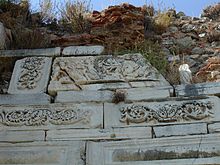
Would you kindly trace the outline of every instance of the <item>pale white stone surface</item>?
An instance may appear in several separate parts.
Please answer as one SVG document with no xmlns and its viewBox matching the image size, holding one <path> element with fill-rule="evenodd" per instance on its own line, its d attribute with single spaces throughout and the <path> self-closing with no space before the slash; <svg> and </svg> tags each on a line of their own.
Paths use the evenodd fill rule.
<svg viewBox="0 0 220 165">
<path fill-rule="evenodd" d="M 169 84 L 165 79 L 155 68 L 150 65 L 141 54 L 128 54 L 121 56 L 113 56 L 109 55 L 103 56 L 97 56 L 75 57 L 60 57 L 55 59 L 53 65 L 53 70 L 51 80 L 49 86 L 49 93 L 51 90 L 54 96 L 56 91 L 63 90 L 71 90 L 69 89 L 76 90 L 83 89 L 83 85 L 94 84 L 123 82 L 126 83 L 137 81 L 145 81 L 150 83 L 149 87 L 152 85 L 152 81 L 156 82 L 160 86 L 165 86 Z"/>
<path fill-rule="evenodd" d="M 42 93 L 38 93 L 40 94 L 8 94 L 0 95 L 0 105 L 22 105 L 26 104 L 33 105 L 50 104 L 51 100 L 51 97 L 46 94 Z"/>
<path fill-rule="evenodd" d="M 213 83 L 202 83 L 187 85 L 179 85 L 175 87 L 177 95 L 178 96 L 191 96 L 208 95 L 215 95 L 220 96 L 220 84 L 219 82 L 215 82 Z"/>
<path fill-rule="evenodd" d="M 107 140 L 126 139 L 142 139 L 151 138 L 152 136 L 151 127 L 134 127 L 132 128 L 120 128 L 100 129 L 78 129 L 58 130 L 49 130 L 47 133 L 47 139 L 48 141 L 55 140 L 60 140 L 58 141 L 67 140 Z"/>
<path fill-rule="evenodd" d="M 207 124 L 205 123 L 199 123 L 197 124 L 193 124 L 177 125 L 162 126 L 154 127 L 153 128 L 156 138 L 158 137 L 162 137 L 177 136 L 191 135 L 202 134 L 207 134 Z"/>
<path fill-rule="evenodd" d="M 189 65 L 187 64 L 182 64 L 182 66 L 181 64 L 179 68 L 180 80 L 181 84 L 191 84 L 192 82 L 192 74 L 190 68 L 189 70 Z"/>
<path fill-rule="evenodd" d="M 109 83 L 95 84 L 81 85 L 81 88 L 84 90 L 108 90 L 123 89 L 128 89 L 132 87 L 128 84 L 130 83 L 119 82 L 117 83 Z"/>
<path fill-rule="evenodd" d="M 33 141 L 44 141 L 45 139 L 45 131 L 42 130 L 38 131 L 29 131 L 7 130 L 1 127 L 0 130 L 0 142 L 25 142 L 30 141 L 28 142 Z"/>
<path fill-rule="evenodd" d="M 55 47 L 57 48 L 52 48 L 36 49 L 27 49 L 11 50 L 1 50 L 0 52 L 0 56 L 5 57 L 32 57 L 36 56 L 49 57 L 55 57 L 60 56 L 61 52 L 61 48 L 59 47 Z"/>
<path fill-rule="evenodd" d="M 172 88 L 170 86 L 166 88 L 135 88 L 127 89 L 127 94 L 126 101 L 140 101 L 149 100 L 167 98 L 170 96 L 170 90 L 172 90 Z"/>
<path fill-rule="evenodd" d="M 39 105 L 26 105 L 16 106 L 4 105 L 0 106 L 0 119 L 1 117 L 0 124 L 1 128 L 7 130 L 48 130 L 56 128 L 56 129 L 83 128 L 102 128 L 103 122 L 103 104 L 91 104 L 93 103 L 87 104 L 83 103 L 81 104 L 61 104 Z"/>
<path fill-rule="evenodd" d="M 219 163 L 220 157 L 220 142 L 219 135 L 213 134 L 211 135 L 200 135 L 180 137 L 165 138 L 161 138 L 141 140 L 136 139 L 123 141 L 107 142 L 91 142 L 87 143 L 87 158 L 86 160 L 88 165 L 125 165 L 134 165 L 157 164 L 165 164 L 169 165 L 172 164 L 176 164 L 180 165 L 185 164 L 189 165 L 190 164 L 212 164 Z M 195 155 L 199 157 L 195 158 Z M 208 155 L 210 156 L 203 156 Z"/>
<path fill-rule="evenodd" d="M 113 92 L 109 91 L 97 91 L 89 90 L 86 90 L 82 91 L 60 91 L 58 92 L 56 97 L 55 102 L 60 103 L 65 103 L 70 102 L 75 103 L 75 102 L 79 103 L 88 102 L 111 102 L 112 98 Z"/>
<path fill-rule="evenodd" d="M 109 103 L 104 103 L 104 116 L 105 128 L 118 127 L 125 127 L 149 125 L 162 125 L 182 123 L 194 123 L 203 122 L 220 121 L 220 103 L 218 97 L 210 97 L 202 99 L 194 98 L 178 100 L 173 99 L 167 100 L 156 100 L 153 102 L 144 102 L 122 103 L 117 104 Z"/>
<path fill-rule="evenodd" d="M 209 133 L 219 133 L 220 131 L 220 123 L 212 123 L 214 124 L 209 124 L 208 127 Z"/>
<path fill-rule="evenodd" d="M 9 143 L 0 143 L 0 164 L 3 165 L 8 164 L 12 165 L 14 164 L 19 165 L 17 164 L 38 165 L 84 165 L 84 161 L 82 159 L 81 155 L 83 155 L 85 150 L 85 143 L 83 142 L 79 142 L 75 141 L 77 142 L 44 142 L 22 143 L 13 144 Z"/>
<path fill-rule="evenodd" d="M 28 57 L 17 61 L 14 68 L 9 87 L 8 92 L 8 93 L 13 94 L 27 94 L 44 93 L 46 92 L 50 74 L 52 58 L 44 57 Z"/>
<path fill-rule="evenodd" d="M 99 45 L 95 45 L 97 46 L 72 46 L 64 48 L 63 53 L 62 51 L 62 55 L 67 56 L 71 56 L 71 55 L 75 56 L 86 55 L 99 55 L 104 51 L 104 47 Z"/>
</svg>

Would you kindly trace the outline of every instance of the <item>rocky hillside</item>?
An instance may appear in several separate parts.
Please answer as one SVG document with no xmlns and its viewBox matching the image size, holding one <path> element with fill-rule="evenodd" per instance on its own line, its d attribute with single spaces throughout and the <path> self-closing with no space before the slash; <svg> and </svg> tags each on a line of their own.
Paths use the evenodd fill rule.
<svg viewBox="0 0 220 165">
<path fill-rule="evenodd" d="M 170 83 L 175 84 L 179 84 L 178 71 L 179 64 L 186 63 L 189 65 L 194 77 L 192 83 L 203 82 L 207 82 L 211 81 L 220 82 L 220 25 L 219 20 L 220 4 L 207 7 L 201 15 L 201 18 L 187 16 L 182 12 L 177 13 L 173 9 L 166 12 L 156 12 L 151 6 L 136 7 L 129 4 L 123 4 L 115 6 L 111 6 L 101 12 L 97 11 L 93 11 L 87 18 L 89 23 L 85 31 L 80 33 L 73 33 L 68 30 L 69 27 L 59 23 L 59 21 L 52 21 L 47 24 L 43 23 L 41 17 L 40 13 L 31 14 L 26 4 L 17 5 L 12 3 L 8 6 L 0 5 L 0 49 L 14 49 L 39 48 L 60 46 L 62 47 L 72 45 L 105 45 L 105 54 L 120 54 L 127 52 L 139 51 L 142 53 L 146 52 L 151 57 L 153 56 L 154 61 L 149 61 L 155 63 L 156 67 L 161 67 L 166 70 L 165 74 Z M 15 59 L 1 58 L 0 64 L 1 80 L 1 84 L 6 83 L 10 78 L 10 74 L 12 70 Z M 165 58 L 167 65 L 161 63 Z M 147 40 L 147 45 L 144 44 Z"/>
</svg>

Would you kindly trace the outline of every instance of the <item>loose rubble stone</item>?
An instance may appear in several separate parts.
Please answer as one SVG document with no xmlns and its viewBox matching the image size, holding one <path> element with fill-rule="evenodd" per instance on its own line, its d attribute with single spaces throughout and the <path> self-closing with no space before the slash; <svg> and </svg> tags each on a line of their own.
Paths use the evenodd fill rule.
<svg viewBox="0 0 220 165">
<path fill-rule="evenodd" d="M 1 50 L 0 53 L 0 57 L 34 57 L 32 56 L 53 57 L 60 56 L 61 52 L 61 48 L 59 47 L 55 47 L 57 48 L 52 48 L 36 49 L 29 49 L 13 50 Z"/>
<path fill-rule="evenodd" d="M 15 65 L 10 83 L 8 91 L 8 93 L 13 94 L 29 94 L 42 93 L 46 92 L 50 74 L 52 59 L 53 58 L 43 57 L 28 57 L 21 60 L 18 60 Z"/>
<path fill-rule="evenodd" d="M 207 124 L 205 123 L 200 123 L 198 124 L 194 124 L 178 125 L 174 125 L 158 127 L 153 127 L 154 132 L 156 137 L 162 137 L 177 136 L 190 135 L 203 134 L 207 134 Z"/>
<path fill-rule="evenodd" d="M 75 56 L 86 55 L 99 55 L 104 51 L 104 47 L 102 46 L 72 46 L 64 48 L 64 51 L 63 49 L 62 55 L 67 56 L 71 56 L 71 55 Z"/>
</svg>

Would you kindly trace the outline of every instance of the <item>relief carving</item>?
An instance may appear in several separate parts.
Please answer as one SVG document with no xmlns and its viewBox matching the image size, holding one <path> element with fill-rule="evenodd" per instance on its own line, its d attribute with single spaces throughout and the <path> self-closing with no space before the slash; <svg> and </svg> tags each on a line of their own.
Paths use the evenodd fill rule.
<svg viewBox="0 0 220 165">
<path fill-rule="evenodd" d="M 61 58 L 57 58 L 53 66 L 53 72 L 52 81 L 57 81 L 63 84 L 70 84 L 75 83 L 79 85 L 82 84 L 87 84 L 92 82 L 115 81 L 127 81 L 139 79 L 142 80 L 146 80 L 153 77 L 155 81 L 159 79 L 155 75 L 156 71 L 152 69 L 152 66 L 147 64 L 141 54 L 133 54 L 135 55 L 113 56 L 86 57 Z"/>
<path fill-rule="evenodd" d="M 19 78 L 18 77 L 17 88 L 20 89 L 33 89 L 37 87 L 37 82 L 41 79 L 42 75 L 42 69 L 44 65 L 45 61 L 44 58 L 34 57 L 28 57 L 30 58 L 26 58 L 24 62 L 22 62 L 21 68 L 21 72 Z"/>
<path fill-rule="evenodd" d="M 193 101 L 191 102 L 187 102 L 183 103 L 180 105 L 176 105 L 166 104 L 162 106 L 160 106 L 156 108 L 152 108 L 147 106 L 139 105 L 134 105 L 134 104 L 130 106 L 124 107 L 120 110 L 121 114 L 121 118 L 120 120 L 121 122 L 132 123 L 140 123 L 153 121 L 160 122 L 171 122 L 184 121 L 197 120 L 201 120 L 209 117 L 213 117 L 213 112 L 211 111 L 213 108 L 213 104 L 210 102 L 203 102 Z"/>
<path fill-rule="evenodd" d="M 74 124 L 81 121 L 85 122 L 89 122 L 90 116 L 91 115 L 89 111 L 83 111 L 78 109 L 73 108 L 65 109 L 59 109 L 55 110 L 45 109 L 39 109 L 35 110 L 31 109 L 19 110 L 8 112 L 3 110 L 0 114 L 1 124 L 9 126 L 41 126 L 50 124 L 57 125 L 63 125 Z"/>
</svg>

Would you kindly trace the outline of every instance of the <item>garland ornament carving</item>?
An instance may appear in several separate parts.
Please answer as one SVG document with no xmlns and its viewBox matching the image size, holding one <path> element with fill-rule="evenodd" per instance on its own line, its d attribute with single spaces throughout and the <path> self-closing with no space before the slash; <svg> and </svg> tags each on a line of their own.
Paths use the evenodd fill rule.
<svg viewBox="0 0 220 165">
<path fill-rule="evenodd" d="M 85 122 L 89 122 L 90 115 L 90 111 L 83 111 L 78 109 L 74 109 L 70 108 L 72 109 L 59 110 L 41 109 L 34 110 L 32 109 L 19 110 L 8 112 L 3 110 L 0 114 L 1 123 L 4 125 L 11 126 L 35 126 L 48 125 L 49 123 L 55 125 L 63 125 L 74 124 L 81 121 Z"/>
<path fill-rule="evenodd" d="M 121 114 L 121 118 L 120 120 L 121 122 L 132 123 L 140 123 L 153 121 L 160 122 L 173 122 L 182 121 L 197 120 L 201 120 L 209 117 L 213 117 L 213 112 L 211 111 L 213 108 L 213 104 L 210 102 L 201 102 L 193 101 L 191 102 L 187 102 L 180 105 L 174 105 L 166 104 L 157 108 L 151 108 L 146 106 L 140 105 L 133 105 L 120 109 Z"/>
<path fill-rule="evenodd" d="M 45 61 L 44 58 L 34 57 L 28 57 L 30 58 L 26 58 L 24 62 L 22 63 L 21 68 L 21 73 L 18 79 L 17 86 L 18 89 L 33 89 L 37 87 L 37 82 L 41 79 L 42 75 L 42 69 L 44 65 Z"/>
</svg>

